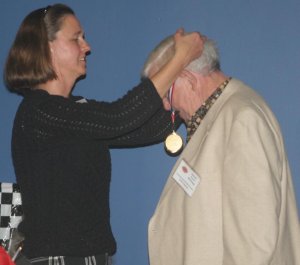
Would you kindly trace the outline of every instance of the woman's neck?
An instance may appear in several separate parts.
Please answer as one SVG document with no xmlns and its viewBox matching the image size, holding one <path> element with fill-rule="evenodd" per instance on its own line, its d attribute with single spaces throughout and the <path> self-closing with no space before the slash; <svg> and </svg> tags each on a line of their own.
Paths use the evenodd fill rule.
<svg viewBox="0 0 300 265">
<path fill-rule="evenodd" d="M 51 80 L 45 83 L 41 84 L 37 86 L 38 89 L 42 89 L 46 91 L 51 95 L 58 95 L 67 98 L 69 97 L 72 90 L 74 84 L 67 84 L 67 82 L 62 82 L 61 80 L 55 79 L 56 80 Z"/>
</svg>

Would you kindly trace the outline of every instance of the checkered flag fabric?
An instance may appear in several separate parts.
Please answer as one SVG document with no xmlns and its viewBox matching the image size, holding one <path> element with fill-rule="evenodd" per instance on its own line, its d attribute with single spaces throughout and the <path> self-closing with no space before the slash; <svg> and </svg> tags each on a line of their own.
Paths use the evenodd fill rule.
<svg viewBox="0 0 300 265">
<path fill-rule="evenodd" d="M 22 207 L 21 196 L 19 188 L 17 184 L 13 183 L 0 183 L 0 244 L 4 249 L 8 250 L 11 237 L 13 232 L 18 226 L 22 219 L 23 212 L 22 211 Z"/>
</svg>

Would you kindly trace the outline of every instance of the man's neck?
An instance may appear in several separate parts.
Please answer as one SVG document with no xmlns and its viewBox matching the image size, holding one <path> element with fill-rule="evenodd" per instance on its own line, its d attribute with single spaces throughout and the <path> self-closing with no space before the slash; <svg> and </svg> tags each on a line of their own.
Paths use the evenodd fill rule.
<svg viewBox="0 0 300 265">
<path fill-rule="evenodd" d="M 210 95 L 212 95 L 215 90 L 227 79 L 230 78 L 223 73 L 224 72 L 218 71 L 217 72 L 213 72 L 207 75 L 199 75 L 199 89 L 201 90 L 202 98 L 200 103 L 199 106 L 199 108 L 202 104 L 204 102 L 208 99 Z"/>
<path fill-rule="evenodd" d="M 197 75 L 197 84 L 195 90 L 196 88 L 197 97 L 194 97 L 195 101 L 193 102 L 189 105 L 189 109 L 186 114 L 188 114 L 184 119 L 186 123 L 189 119 L 201 106 L 214 92 L 223 82 L 229 78 L 229 77 L 224 74 L 223 72 L 217 71 L 218 72 L 214 72 L 207 75 Z"/>
</svg>

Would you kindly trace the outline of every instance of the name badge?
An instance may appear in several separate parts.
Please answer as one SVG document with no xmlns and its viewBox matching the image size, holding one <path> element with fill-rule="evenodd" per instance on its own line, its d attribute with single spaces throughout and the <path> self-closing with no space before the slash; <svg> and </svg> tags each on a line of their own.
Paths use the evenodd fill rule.
<svg viewBox="0 0 300 265">
<path fill-rule="evenodd" d="M 200 178 L 196 172 L 183 160 L 182 160 L 174 173 L 172 177 L 181 187 L 190 197 L 192 196 L 196 188 L 200 182 Z"/>
</svg>

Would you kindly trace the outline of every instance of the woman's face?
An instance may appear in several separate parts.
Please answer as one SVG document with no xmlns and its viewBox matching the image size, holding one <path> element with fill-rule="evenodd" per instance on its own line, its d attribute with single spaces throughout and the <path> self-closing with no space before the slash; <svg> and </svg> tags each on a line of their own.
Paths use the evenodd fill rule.
<svg viewBox="0 0 300 265">
<path fill-rule="evenodd" d="M 54 69 L 59 79 L 75 80 L 81 76 L 86 74 L 86 56 L 90 49 L 89 44 L 85 41 L 84 37 L 84 33 L 78 20 L 74 15 L 67 15 L 63 20 L 61 29 L 56 33 L 56 38 L 50 42 L 50 47 Z"/>
</svg>

